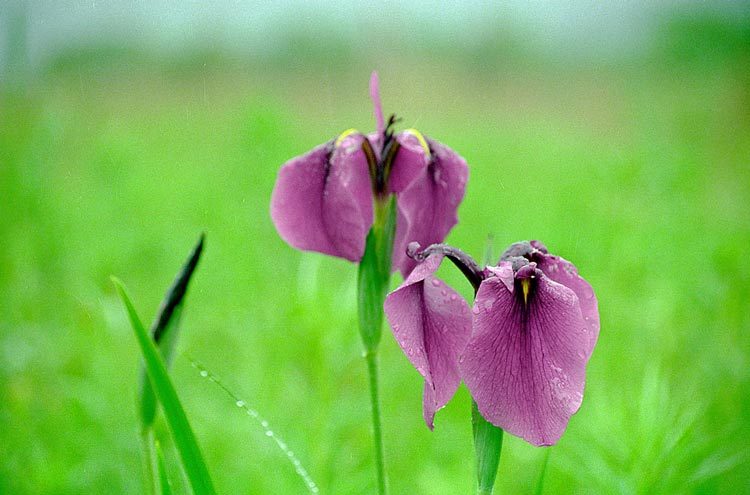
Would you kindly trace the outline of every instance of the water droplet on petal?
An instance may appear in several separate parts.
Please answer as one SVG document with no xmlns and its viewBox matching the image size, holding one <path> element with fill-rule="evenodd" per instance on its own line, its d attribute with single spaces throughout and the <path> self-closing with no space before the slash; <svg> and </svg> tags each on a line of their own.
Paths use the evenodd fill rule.
<svg viewBox="0 0 750 495">
<path fill-rule="evenodd" d="M 440 281 L 437 279 L 432 279 L 432 282 L 433 286 L 438 287 L 440 286 Z"/>
<path fill-rule="evenodd" d="M 457 300 L 457 295 L 455 294 L 451 294 L 450 296 L 450 300 L 453 301 Z"/>
<path fill-rule="evenodd" d="M 480 309 L 479 307 L 475 305 L 472 309 L 472 311 L 473 313 L 478 315 L 480 313 Z"/>
</svg>

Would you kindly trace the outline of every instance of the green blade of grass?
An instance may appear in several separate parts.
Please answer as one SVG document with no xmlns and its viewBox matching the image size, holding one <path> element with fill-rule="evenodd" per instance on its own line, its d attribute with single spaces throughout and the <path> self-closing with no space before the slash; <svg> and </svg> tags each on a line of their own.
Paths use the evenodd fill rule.
<svg viewBox="0 0 750 495">
<path fill-rule="evenodd" d="M 184 298 L 190 279 L 196 268 L 202 252 L 204 243 L 204 235 L 201 236 L 163 299 L 157 315 L 151 327 L 151 336 L 161 352 L 167 367 L 169 366 L 177 340 Z M 152 427 L 156 416 L 157 404 L 153 390 L 144 370 L 142 370 L 139 398 L 139 409 L 142 432 L 146 432 Z"/>
<path fill-rule="evenodd" d="M 184 468 L 195 495 L 216 494 L 207 468 L 193 432 L 167 372 L 166 366 L 156 346 L 142 324 L 129 298 L 121 281 L 113 276 L 113 282 L 120 297 L 124 304 L 143 356 L 147 374 L 156 396 L 161 404 L 165 417 Z"/>
<path fill-rule="evenodd" d="M 157 460 L 157 464 L 161 491 L 161 495 L 171 495 L 172 491 L 167 472 L 166 464 L 164 456 L 161 445 L 158 441 L 155 441 L 155 448 Z"/>
<path fill-rule="evenodd" d="M 142 451 L 142 459 L 144 475 L 144 493 L 151 495 L 155 495 L 158 491 L 158 478 L 156 478 L 156 472 L 154 446 L 154 434 L 153 429 L 142 430 L 140 438 Z"/>
</svg>

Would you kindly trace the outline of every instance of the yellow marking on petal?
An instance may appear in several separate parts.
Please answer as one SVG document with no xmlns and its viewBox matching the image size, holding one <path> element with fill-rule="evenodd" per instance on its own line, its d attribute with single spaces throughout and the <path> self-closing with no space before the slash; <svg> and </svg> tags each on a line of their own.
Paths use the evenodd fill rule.
<svg viewBox="0 0 750 495">
<path fill-rule="evenodd" d="M 335 142 L 336 147 L 340 146 L 344 139 L 351 135 L 359 132 L 358 130 L 354 128 L 350 128 L 341 133 L 338 137 Z"/>
<path fill-rule="evenodd" d="M 524 304 L 527 304 L 528 296 L 530 289 L 530 285 L 531 283 L 530 279 L 526 278 L 527 279 L 521 279 L 521 284 L 524 300 Z"/>
<path fill-rule="evenodd" d="M 428 157 L 430 156 L 430 150 L 428 145 L 424 137 L 421 132 L 413 128 L 409 128 L 402 132 L 408 133 L 412 135 L 417 138 L 419 142 L 425 151 Z"/>
</svg>

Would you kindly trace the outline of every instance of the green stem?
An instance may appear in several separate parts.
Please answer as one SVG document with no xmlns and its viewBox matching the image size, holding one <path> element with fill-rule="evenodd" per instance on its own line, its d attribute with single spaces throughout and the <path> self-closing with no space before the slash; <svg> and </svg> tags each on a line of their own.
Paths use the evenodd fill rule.
<svg viewBox="0 0 750 495">
<path fill-rule="evenodd" d="M 387 491 L 384 461 L 384 450 L 380 412 L 377 355 L 378 348 L 382 334 L 383 306 L 389 284 L 393 238 L 395 234 L 395 221 L 396 217 L 395 198 L 390 197 L 376 202 L 374 224 L 367 237 L 365 251 L 359 266 L 358 281 L 358 311 L 359 329 L 364 347 L 364 356 L 367 363 L 371 403 L 378 491 L 379 495 L 385 495 Z"/>
<path fill-rule="evenodd" d="M 155 495 L 157 492 L 158 482 L 158 478 L 156 477 L 155 464 L 154 439 L 153 430 L 150 428 L 141 432 L 141 443 L 144 478 L 144 484 L 146 487 L 146 493 L 150 495 Z"/>
<path fill-rule="evenodd" d="M 162 495 L 171 495 L 172 491 L 167 472 L 166 463 L 160 443 L 157 440 L 154 444 L 154 448 L 156 453 L 158 474 L 160 489 L 159 493 Z"/>
<path fill-rule="evenodd" d="M 539 477 L 537 483 L 536 492 L 535 490 L 535 495 L 542 495 L 544 483 L 545 478 L 548 465 L 551 448 L 547 447 L 545 452 L 542 466 Z"/>
<path fill-rule="evenodd" d="M 477 495 L 491 495 L 492 493 L 498 469 L 502 446 L 503 434 L 503 430 L 489 423 L 481 414 L 478 409 L 476 402 L 472 400 L 472 427 L 477 459 Z"/>
<path fill-rule="evenodd" d="M 366 352 L 364 356 L 367 362 L 369 381 L 373 429 L 375 445 L 375 458 L 377 474 L 378 493 L 382 495 L 386 494 L 385 464 L 384 461 L 384 449 L 380 411 L 378 373 L 378 367 L 377 352 L 375 350 Z"/>
</svg>

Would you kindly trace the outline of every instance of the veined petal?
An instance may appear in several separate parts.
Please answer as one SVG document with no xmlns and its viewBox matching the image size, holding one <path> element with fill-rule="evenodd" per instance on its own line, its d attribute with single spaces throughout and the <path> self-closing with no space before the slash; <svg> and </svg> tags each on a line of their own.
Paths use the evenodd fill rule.
<svg viewBox="0 0 750 495">
<path fill-rule="evenodd" d="M 590 330 L 589 335 L 590 339 L 587 354 L 591 354 L 597 341 L 600 329 L 600 322 L 598 310 L 598 303 L 591 285 L 579 275 L 576 267 L 570 262 L 559 256 L 549 254 L 545 246 L 539 241 L 531 241 L 530 245 L 538 251 L 533 258 L 537 263 L 539 269 L 543 271 L 548 278 L 567 287 L 575 292 L 579 300 L 582 314 Z"/>
<path fill-rule="evenodd" d="M 589 356 L 590 329 L 581 312 L 579 300 L 574 291 L 552 280 L 532 263 L 520 269 L 511 288 L 493 275 L 482 282 L 475 299 L 472 336 L 463 354 L 460 365 L 461 375 L 468 387 L 482 415 L 493 424 L 538 446 L 551 445 L 557 442 L 564 431 L 572 414 L 579 409 L 583 396 L 585 377 L 585 366 Z"/>
<path fill-rule="evenodd" d="M 425 421 L 429 428 L 433 429 L 435 413 L 451 399 L 459 385 L 458 359 L 468 340 L 471 332 L 471 316 L 467 303 L 455 291 L 433 276 L 442 260 L 443 255 L 433 255 L 417 266 L 402 285 L 386 297 L 384 309 L 397 341 L 412 364 L 425 379 L 423 398 L 423 412 Z"/>
<path fill-rule="evenodd" d="M 372 195 L 367 160 L 362 148 L 362 143 L 365 137 L 358 133 L 350 133 L 338 142 L 321 145 L 304 155 L 292 159 L 281 168 L 271 199 L 271 216 L 280 236 L 288 243 L 298 249 L 315 251 L 359 262 L 363 254 L 366 235 L 373 221 Z"/>
<path fill-rule="evenodd" d="M 464 195 L 468 172 L 465 160 L 449 148 L 436 141 L 427 140 L 431 155 L 430 163 L 408 185 L 405 189 L 398 193 L 398 213 L 396 234 L 393 255 L 393 268 L 399 270 L 406 277 L 415 266 L 415 262 L 406 255 L 405 250 L 408 243 L 416 241 L 425 246 L 442 242 L 458 220 L 457 209 Z M 394 165 L 393 174 L 404 161 Z"/>
</svg>

